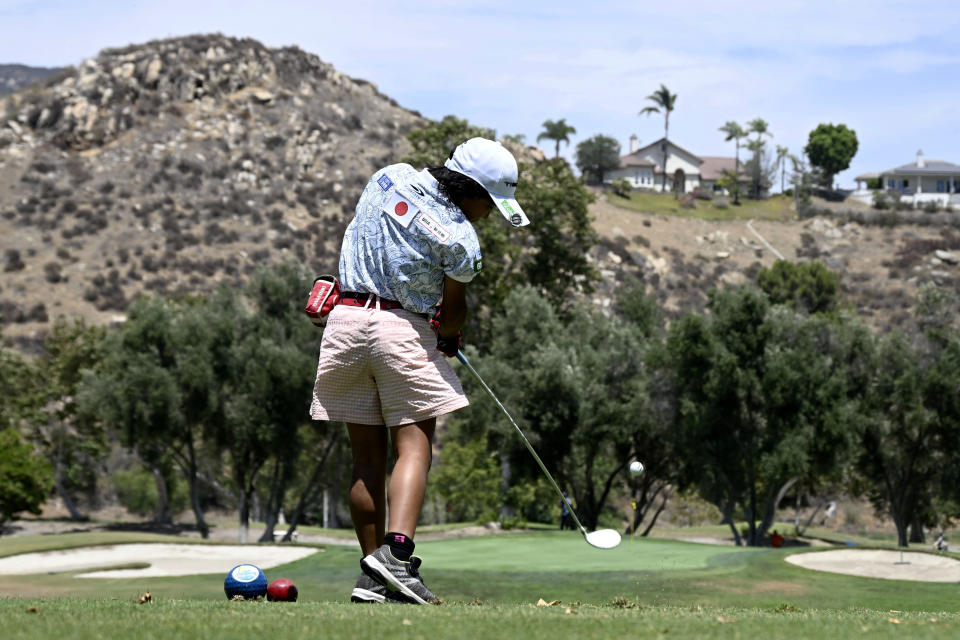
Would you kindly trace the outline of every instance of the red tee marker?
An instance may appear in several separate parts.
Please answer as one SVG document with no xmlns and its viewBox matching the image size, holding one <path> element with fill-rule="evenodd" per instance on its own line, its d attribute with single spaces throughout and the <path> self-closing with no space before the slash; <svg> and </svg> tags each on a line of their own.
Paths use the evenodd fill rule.
<svg viewBox="0 0 960 640">
<path fill-rule="evenodd" d="M 270 583 L 267 590 L 267 601 L 288 602 L 296 602 L 298 598 L 298 590 L 295 584 L 289 579 L 277 579 Z"/>
</svg>

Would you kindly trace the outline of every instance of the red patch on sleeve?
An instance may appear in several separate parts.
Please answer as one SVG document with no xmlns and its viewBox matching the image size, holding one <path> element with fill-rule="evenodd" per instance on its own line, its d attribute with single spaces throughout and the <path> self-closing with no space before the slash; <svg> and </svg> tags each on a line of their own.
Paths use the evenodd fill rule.
<svg viewBox="0 0 960 640">
<path fill-rule="evenodd" d="M 401 216 L 405 215 L 408 210 L 408 205 L 403 201 L 397 203 L 394 210 L 396 215 Z"/>
</svg>

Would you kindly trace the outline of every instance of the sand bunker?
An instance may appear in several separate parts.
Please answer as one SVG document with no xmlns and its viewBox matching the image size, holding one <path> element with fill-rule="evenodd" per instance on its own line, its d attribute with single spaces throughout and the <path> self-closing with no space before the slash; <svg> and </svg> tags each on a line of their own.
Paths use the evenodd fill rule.
<svg viewBox="0 0 960 640">
<path fill-rule="evenodd" d="M 78 548 L 56 551 L 30 553 L 0 558 L 0 574 L 27 574 L 90 571 L 76 576 L 83 578 L 129 578 L 225 573 L 238 564 L 250 563 L 266 569 L 298 560 L 316 553 L 319 549 L 304 547 L 290 547 L 183 544 L 120 544 Z M 103 568 L 132 563 L 149 563 L 150 567 L 133 569 L 97 570 Z"/>
<path fill-rule="evenodd" d="M 911 552 L 903 552 L 895 551 L 843 549 L 790 555 L 785 558 L 787 562 L 808 569 L 866 577 L 899 580 L 934 582 L 960 582 L 960 561 L 950 557 L 925 553 Z"/>
</svg>

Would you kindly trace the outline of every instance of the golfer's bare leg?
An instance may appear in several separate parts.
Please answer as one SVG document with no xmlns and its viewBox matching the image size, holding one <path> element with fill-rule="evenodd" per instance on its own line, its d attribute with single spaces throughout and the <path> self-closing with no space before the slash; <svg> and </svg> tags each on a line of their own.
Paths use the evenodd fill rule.
<svg viewBox="0 0 960 640">
<path fill-rule="evenodd" d="M 362 425 L 347 423 L 353 458 L 353 473 L 349 494 L 350 510 L 357 537 L 364 555 L 369 555 L 379 547 L 385 534 L 384 526 L 385 522 L 386 502 L 384 489 L 387 453 L 387 429 L 383 426 Z"/>
<path fill-rule="evenodd" d="M 396 458 L 396 462 L 391 475 L 388 491 L 390 509 L 388 531 L 402 533 L 413 539 L 423 502 L 428 474 L 432 457 L 432 441 L 437 420 L 433 418 L 420 422 L 391 428 L 391 435 Z"/>
</svg>

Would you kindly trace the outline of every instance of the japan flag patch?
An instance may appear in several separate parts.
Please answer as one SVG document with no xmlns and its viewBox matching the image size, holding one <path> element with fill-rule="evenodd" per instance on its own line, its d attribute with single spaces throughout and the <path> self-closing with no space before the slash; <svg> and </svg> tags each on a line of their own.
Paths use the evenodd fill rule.
<svg viewBox="0 0 960 640">
<path fill-rule="evenodd" d="M 388 215 L 396 221 L 404 228 L 408 228 L 412 221 L 419 211 L 418 207 L 395 191 L 394 193 L 385 203 L 382 210 Z"/>
</svg>

